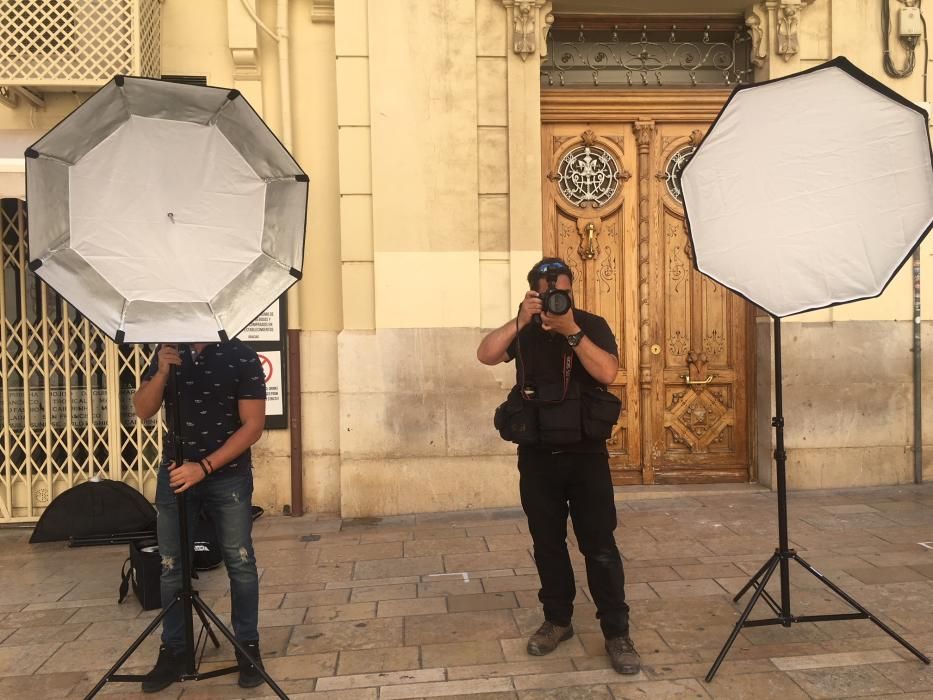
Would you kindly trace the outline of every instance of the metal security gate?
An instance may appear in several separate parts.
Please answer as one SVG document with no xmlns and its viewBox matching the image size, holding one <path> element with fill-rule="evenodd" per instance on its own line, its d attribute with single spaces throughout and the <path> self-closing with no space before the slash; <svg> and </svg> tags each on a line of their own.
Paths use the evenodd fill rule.
<svg viewBox="0 0 933 700">
<path fill-rule="evenodd" d="M 152 499 L 161 449 L 161 415 L 144 422 L 135 417 L 131 398 L 151 358 L 151 346 L 117 346 L 29 270 L 26 237 L 26 203 L 16 199 L 0 199 L 0 222 L 2 278 L 0 290 L 0 523 L 35 521 L 54 497 L 76 484 L 97 476 L 126 482 Z"/>
</svg>

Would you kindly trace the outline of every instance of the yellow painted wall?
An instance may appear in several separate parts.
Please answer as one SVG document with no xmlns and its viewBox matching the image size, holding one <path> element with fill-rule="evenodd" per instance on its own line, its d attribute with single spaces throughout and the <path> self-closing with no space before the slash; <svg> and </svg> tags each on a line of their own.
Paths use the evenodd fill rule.
<svg viewBox="0 0 933 700">
<path fill-rule="evenodd" d="M 513 485 L 501 444 L 486 444 L 488 410 L 508 379 L 508 372 L 460 371 L 449 365 L 427 371 L 412 354 L 412 345 L 469 363 L 463 344 L 477 341 L 462 329 L 492 328 L 509 319 L 525 291 L 525 272 L 541 253 L 540 98 L 538 56 L 519 57 L 512 49 L 511 25 L 502 0 L 336 0 L 333 21 L 322 20 L 319 0 L 291 0 L 289 28 L 294 155 L 312 178 L 304 278 L 299 287 L 302 348 L 305 499 L 311 511 L 350 509 L 354 514 L 506 504 Z M 275 131 L 283 132 L 276 42 L 243 19 L 239 0 L 165 0 L 162 6 L 162 72 L 207 75 L 210 84 L 241 86 Z M 841 53 L 909 99 L 922 100 L 921 67 L 908 79 L 894 81 L 883 73 L 878 0 L 816 0 L 800 12 L 800 54 L 788 61 L 772 54 L 758 76 L 760 80 L 805 69 Z M 820 322 L 906 320 L 911 316 L 910 271 L 906 268 L 881 298 L 787 319 Z M 484 503 L 482 490 L 459 503 L 456 489 L 433 503 L 416 482 L 437 473 L 455 474 L 485 449 L 495 464 L 485 479 L 504 479 Z M 289 502 L 288 433 L 268 433 L 256 452 L 268 466 L 256 496 L 274 508 Z M 45 109 L 0 107 L 0 129 L 50 128 L 90 93 L 49 92 Z M 923 246 L 923 318 L 933 320 L 933 242 Z M 380 500 L 378 489 L 401 461 L 411 482 L 393 482 L 402 498 Z M 251 0 L 263 23 L 274 29 L 276 0 Z M 400 410 L 405 419 L 396 425 L 366 419 Z M 439 425 L 423 426 L 417 405 L 430 407 Z M 257 51 L 252 75 L 241 51 L 251 44 Z M 425 445 L 412 448 L 409 430 L 426 437 Z M 721 9 L 713 1 L 697 2 L 696 12 Z M 895 63 L 904 62 L 899 42 L 892 38 Z M 371 357 L 378 357 L 381 376 L 372 376 Z M 761 2 L 753 7 L 767 23 L 768 10 Z M 656 12 L 664 12 L 665 0 L 657 0 Z"/>
<path fill-rule="evenodd" d="M 162 5 L 162 47 L 161 62 L 163 74 L 196 75 L 206 75 L 208 84 L 223 86 L 233 84 L 233 61 L 227 44 L 228 30 L 226 18 L 227 12 L 227 0 L 200 0 L 195 3 L 176 0 L 166 0 Z"/>
<path fill-rule="evenodd" d="M 522 290 L 518 268 L 524 269 L 540 251 L 540 224 L 535 198 L 508 191 L 534 174 L 519 161 L 535 149 L 534 125 L 526 116 L 536 114 L 537 71 L 514 71 L 505 10 L 499 0 L 452 3 L 446 0 L 338 0 L 335 24 L 311 22 L 313 0 L 292 0 L 290 28 L 295 155 L 312 176 L 307 274 L 300 286 L 303 329 L 336 331 L 342 328 L 492 326 L 504 320 Z M 788 61 L 771 54 L 759 77 L 773 77 L 804 69 L 840 53 L 911 100 L 923 99 L 921 66 L 907 79 L 892 79 L 882 72 L 879 6 L 877 0 L 817 0 L 801 11 L 799 55 Z M 206 75 L 211 84 L 232 85 L 235 68 L 228 43 L 228 0 L 166 0 L 162 7 L 162 72 Z M 911 316 L 910 270 L 905 269 L 881 298 L 802 316 L 794 320 L 904 320 Z M 47 108 L 0 109 L 0 128 L 50 128 L 89 93 L 47 93 Z M 258 31 L 261 112 L 278 132 L 281 128 L 276 43 Z M 268 26 L 275 27 L 275 0 L 257 0 L 257 13 Z M 926 244 L 922 252 L 924 279 L 933 279 L 933 248 Z M 933 284 L 923 284 L 924 318 L 933 319 Z M 903 63 L 903 50 L 892 36 L 894 63 Z M 398 294 L 417 295 L 420 303 L 404 303 Z M 445 281 L 445 293 L 436 293 L 439 277 Z M 755 8 L 766 19 L 768 9 L 760 2 Z M 431 253 L 444 253 L 431 263 Z"/>
<path fill-rule="evenodd" d="M 535 127 L 537 79 L 533 56 L 525 73 L 515 70 L 505 9 L 500 0 L 457 2 L 441 0 L 337 0 L 335 24 L 311 22 L 314 0 L 292 0 L 290 28 L 295 156 L 312 175 L 307 274 L 301 285 L 302 329 L 336 331 L 342 328 L 492 326 L 510 312 L 521 289 L 517 266 L 526 267 L 540 250 L 540 224 L 535 197 L 509 191 L 518 183 L 535 177 L 520 160 L 531 157 L 534 166 Z M 788 61 L 771 54 L 759 77 L 781 76 L 843 53 L 868 72 L 910 99 L 923 99 L 921 66 L 907 79 L 890 79 L 882 70 L 878 0 L 816 0 L 800 12 L 800 54 Z M 228 0 L 166 0 L 162 6 L 162 72 L 206 75 L 211 84 L 233 84 L 235 67 L 229 47 Z M 803 320 L 899 320 L 910 318 L 910 272 L 905 270 L 882 298 L 799 318 Z M 88 95 L 49 92 L 45 109 L 0 107 L 0 128 L 49 128 Z M 281 126 L 276 43 L 258 31 L 261 112 L 278 132 Z M 438 275 L 424 254 L 439 253 L 449 293 L 435 294 Z M 259 16 L 270 28 L 275 26 L 275 0 L 255 0 Z M 933 319 L 933 284 L 923 284 L 924 318 Z M 928 243 L 923 250 L 924 279 L 933 279 L 933 250 Z M 403 303 L 395 291 L 421 296 L 419 304 Z M 894 63 L 903 63 L 903 50 L 892 36 Z M 763 2 L 753 6 L 764 19 L 769 13 Z M 452 298 L 459 300 L 453 314 L 448 310 Z M 507 287 L 509 302 L 498 301 Z"/>
</svg>

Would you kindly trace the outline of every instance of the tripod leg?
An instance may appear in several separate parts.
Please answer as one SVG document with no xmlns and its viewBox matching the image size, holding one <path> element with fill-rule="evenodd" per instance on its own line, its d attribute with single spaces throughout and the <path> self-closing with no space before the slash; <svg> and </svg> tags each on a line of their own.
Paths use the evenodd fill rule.
<svg viewBox="0 0 933 700">
<path fill-rule="evenodd" d="M 733 598 L 733 602 L 738 602 L 741 597 L 749 590 L 756 581 L 767 569 L 771 563 L 771 559 L 768 559 L 758 571 Z"/>
<path fill-rule="evenodd" d="M 254 661 L 249 653 L 209 607 L 196 595 L 192 599 L 193 606 L 198 609 L 211 620 L 215 626 L 231 643 L 237 650 L 251 662 Z M 258 664 L 254 664 L 258 672 L 278 697 L 284 700 L 289 700 L 287 695 L 284 692 L 266 672 L 262 666 Z"/>
<path fill-rule="evenodd" d="M 850 605 L 864 615 L 887 634 L 899 643 L 926 664 L 930 664 L 931 660 L 866 609 L 857 601 L 800 557 L 795 554 L 793 558 L 810 573 L 814 576 Z"/>
<path fill-rule="evenodd" d="M 783 615 L 781 610 L 777 603 L 771 595 L 766 590 L 762 594 L 762 598 L 775 614 L 779 617 Z M 758 586 L 757 582 L 755 586 Z"/>
<path fill-rule="evenodd" d="M 98 682 L 92 690 L 85 696 L 85 700 L 89 700 L 95 696 L 116 672 L 130 657 L 148 636 L 159 626 L 166 615 L 179 601 L 179 597 L 175 597 L 170 604 L 163 609 L 151 622 L 146 628 L 117 661 Z"/>
<path fill-rule="evenodd" d="M 743 627 L 752 610 L 763 592 L 767 583 L 781 559 L 776 552 L 769 561 L 764 576 L 760 582 L 746 607 L 742 613 L 731 634 L 705 678 L 706 682 L 711 682 L 718 669 L 731 647 L 740 631 Z"/>
<path fill-rule="evenodd" d="M 209 623 L 201 609 L 196 606 L 194 608 L 198 615 L 202 623 L 204 629 L 209 638 L 212 642 L 215 648 L 219 648 L 220 644 Z"/>
</svg>

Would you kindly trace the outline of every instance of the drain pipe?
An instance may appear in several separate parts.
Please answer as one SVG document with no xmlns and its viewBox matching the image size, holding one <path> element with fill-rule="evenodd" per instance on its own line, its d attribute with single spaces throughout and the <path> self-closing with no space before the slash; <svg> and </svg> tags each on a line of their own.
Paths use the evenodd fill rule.
<svg viewBox="0 0 933 700">
<path fill-rule="evenodd" d="M 289 404 L 291 507 L 291 515 L 296 517 L 304 514 L 303 493 L 302 434 L 300 340 L 301 319 L 300 298 L 297 285 L 292 285 L 287 294 L 288 308 L 287 337 Z M 292 152 L 291 76 L 289 59 L 288 0 L 277 0 L 276 33 L 278 37 L 278 59 L 283 139 L 287 149 Z"/>
<path fill-rule="evenodd" d="M 288 399 L 290 446 L 291 516 L 300 516 L 304 513 L 303 494 L 301 390 L 300 357 L 300 335 L 301 321 L 300 297 L 296 284 L 287 291 L 288 312 L 287 329 Z M 288 0 L 276 0 L 276 27 L 274 32 L 264 24 L 246 0 L 241 0 L 241 4 L 256 26 L 277 43 L 281 120 L 282 130 L 281 139 L 288 152 L 292 152 L 292 136 L 291 79 L 289 57 L 289 36 L 288 27 L 289 13 Z"/>
<path fill-rule="evenodd" d="M 912 357 L 913 401 L 913 442 L 914 482 L 919 485 L 923 479 L 923 464 L 922 451 L 923 445 L 922 422 L 922 371 L 921 352 L 922 330 L 921 303 L 921 260 L 919 246 L 912 254 L 912 287 L 913 293 L 911 318 L 913 329 Z M 918 11 L 922 29 L 922 35 L 900 36 L 900 42 L 907 55 L 902 68 L 898 68 L 893 62 L 890 51 L 890 7 L 889 0 L 881 0 L 881 24 L 884 50 L 883 57 L 883 67 L 886 74 L 895 79 L 906 78 L 913 73 L 915 66 L 915 52 L 922 36 L 924 50 L 922 82 L 922 98 L 926 109 L 930 109 L 927 102 L 927 79 L 929 59 L 929 51 L 927 25 L 921 6 L 922 0 L 906 0 L 903 4 L 914 7 Z"/>
<path fill-rule="evenodd" d="M 913 377 L 914 419 L 914 482 L 919 485 L 923 480 L 923 466 L 922 451 L 923 447 L 922 414 L 922 374 L 921 351 L 922 329 L 921 304 L 921 257 L 919 247 L 913 253 L 912 265 L 913 299 Z M 926 21 L 921 9 L 920 14 L 923 30 L 924 55 L 922 81 L 922 93 L 925 107 L 929 110 L 927 85 L 929 61 L 929 48 Z"/>
<path fill-rule="evenodd" d="M 283 141 L 287 149 L 291 152 L 292 144 L 292 123 L 290 71 L 289 57 L 288 8 L 288 0 L 277 0 L 277 8 L 276 31 L 278 47 L 278 63 L 280 82 L 280 92 Z"/>
<path fill-rule="evenodd" d="M 278 68 L 280 83 L 280 104 L 282 124 L 282 142 L 291 153 L 292 143 L 292 121 L 290 68 L 289 63 L 288 0 L 277 0 L 276 15 L 276 28 L 273 32 L 258 16 L 254 8 L 249 4 L 248 0 L 241 0 L 242 7 L 259 29 L 277 43 L 278 49 Z"/>
<path fill-rule="evenodd" d="M 913 387 L 914 417 L 913 434 L 914 482 L 919 485 L 923 480 L 922 445 L 923 436 L 922 429 L 922 392 L 921 334 L 922 330 L 920 296 L 920 271 L 921 261 L 919 249 L 914 252 L 912 261 L 913 291 Z"/>
</svg>

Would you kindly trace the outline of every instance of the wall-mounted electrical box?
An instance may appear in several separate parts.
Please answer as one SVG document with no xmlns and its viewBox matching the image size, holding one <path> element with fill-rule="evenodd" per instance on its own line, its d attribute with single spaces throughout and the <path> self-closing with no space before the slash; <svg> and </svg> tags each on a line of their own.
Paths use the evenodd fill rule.
<svg viewBox="0 0 933 700">
<path fill-rule="evenodd" d="M 919 7 L 910 6 L 899 9 L 899 36 L 903 39 L 911 39 L 918 40 L 923 32 L 923 26 Z"/>
</svg>

